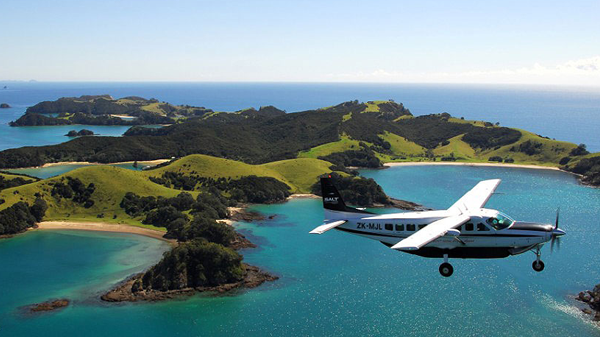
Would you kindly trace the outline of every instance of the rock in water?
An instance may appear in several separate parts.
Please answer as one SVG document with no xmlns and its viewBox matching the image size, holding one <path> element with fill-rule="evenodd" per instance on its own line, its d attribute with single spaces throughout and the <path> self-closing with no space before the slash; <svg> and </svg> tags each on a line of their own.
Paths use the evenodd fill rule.
<svg viewBox="0 0 600 337">
<path fill-rule="evenodd" d="M 32 312 L 43 312 L 52 311 L 58 309 L 63 308 L 69 305 L 70 303 L 71 302 L 67 299 L 57 299 L 59 300 L 54 300 L 41 303 L 32 305 L 30 308 L 31 313 Z"/>
</svg>

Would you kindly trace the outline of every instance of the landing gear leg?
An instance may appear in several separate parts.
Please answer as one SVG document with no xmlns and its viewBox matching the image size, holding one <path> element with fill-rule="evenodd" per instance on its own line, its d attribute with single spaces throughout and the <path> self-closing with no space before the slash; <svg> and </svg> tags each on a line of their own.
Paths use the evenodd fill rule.
<svg viewBox="0 0 600 337">
<path fill-rule="evenodd" d="M 539 246 L 538 245 L 535 252 L 534 252 L 536 255 L 536 260 L 532 263 L 532 267 L 536 272 L 540 272 L 545 269 L 543 268 L 545 267 L 543 262 L 541 260 L 541 247 Z"/>
<path fill-rule="evenodd" d="M 447 277 L 451 276 L 453 273 L 453 269 L 452 265 L 448 263 L 448 254 L 444 254 L 444 263 L 441 264 L 439 268 L 439 271 L 442 276 Z"/>
</svg>

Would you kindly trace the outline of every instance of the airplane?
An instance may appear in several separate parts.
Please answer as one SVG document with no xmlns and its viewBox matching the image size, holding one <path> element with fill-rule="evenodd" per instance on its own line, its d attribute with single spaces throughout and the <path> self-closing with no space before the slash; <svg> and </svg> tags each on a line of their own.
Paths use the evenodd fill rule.
<svg viewBox="0 0 600 337">
<path fill-rule="evenodd" d="M 544 264 L 541 260 L 541 249 L 545 242 L 551 241 L 551 250 L 561 236 L 566 234 L 564 230 L 558 228 L 559 214 L 557 210 L 555 225 L 516 221 L 498 210 L 483 208 L 500 183 L 500 179 L 485 180 L 480 182 L 446 210 L 421 211 L 384 214 L 374 214 L 363 209 L 347 206 L 329 176 L 321 179 L 321 188 L 325 217 L 324 224 L 310 231 L 311 234 L 322 234 L 333 229 L 357 235 L 378 241 L 395 250 L 429 258 L 443 258 L 444 262 L 439 267 L 440 274 L 445 277 L 451 276 L 454 270 L 452 265 L 448 262 L 448 258 L 477 258 L 482 259 L 501 258 L 533 251 L 537 257 L 531 267 L 537 272 L 544 270 Z"/>
</svg>

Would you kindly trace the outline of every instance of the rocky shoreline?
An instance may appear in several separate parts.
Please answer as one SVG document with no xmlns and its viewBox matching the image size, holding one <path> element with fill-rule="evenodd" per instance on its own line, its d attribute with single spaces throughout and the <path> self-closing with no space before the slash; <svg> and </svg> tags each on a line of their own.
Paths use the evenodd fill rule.
<svg viewBox="0 0 600 337">
<path fill-rule="evenodd" d="M 579 293 L 576 299 L 583 303 L 585 303 L 590 307 L 582 309 L 583 312 L 592 316 L 592 320 L 600 323 L 600 283 L 594 287 L 594 289 L 590 291 L 583 291 Z"/>
<path fill-rule="evenodd" d="M 244 264 L 245 270 L 244 279 L 238 282 L 223 284 L 218 286 L 210 287 L 187 288 L 165 291 L 147 290 L 143 290 L 135 292 L 132 289 L 133 284 L 142 278 L 143 273 L 136 274 L 126 280 L 109 292 L 101 296 L 102 300 L 108 302 L 127 302 L 150 301 L 159 301 L 185 297 L 201 292 L 216 292 L 221 294 L 235 289 L 242 288 L 249 289 L 257 287 L 267 281 L 276 281 L 279 277 L 268 273 L 255 266 Z"/>
</svg>

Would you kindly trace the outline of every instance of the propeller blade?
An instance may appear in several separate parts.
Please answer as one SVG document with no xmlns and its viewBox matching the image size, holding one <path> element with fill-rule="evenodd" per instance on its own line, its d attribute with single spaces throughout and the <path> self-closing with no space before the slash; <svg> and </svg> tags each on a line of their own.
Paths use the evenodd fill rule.
<svg viewBox="0 0 600 337">
<path fill-rule="evenodd" d="M 554 229 L 557 229 L 558 227 L 559 222 L 559 218 L 560 208 L 557 208 L 556 216 L 555 227 Z"/>
<path fill-rule="evenodd" d="M 553 235 L 551 239 L 550 246 L 551 253 L 553 253 L 555 241 L 556 237 Z"/>
<path fill-rule="evenodd" d="M 559 237 L 556 238 L 557 250 L 560 251 L 560 244 L 561 238 Z"/>
</svg>

